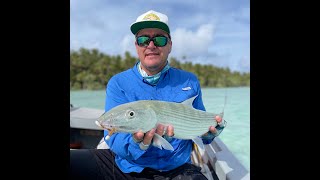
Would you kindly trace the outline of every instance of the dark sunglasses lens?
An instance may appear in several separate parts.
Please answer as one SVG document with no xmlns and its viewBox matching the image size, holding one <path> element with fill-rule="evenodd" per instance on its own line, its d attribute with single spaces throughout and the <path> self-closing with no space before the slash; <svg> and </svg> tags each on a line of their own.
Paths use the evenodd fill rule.
<svg viewBox="0 0 320 180">
<path fill-rule="evenodd" d="M 161 36 L 156 36 L 158 37 L 154 37 L 152 40 L 155 46 L 160 47 L 162 47 L 166 45 L 167 43 L 167 37 Z M 137 38 L 137 44 L 140 46 L 148 46 L 151 40 L 149 37 L 145 36 L 141 36 Z"/>
<path fill-rule="evenodd" d="M 149 42 L 150 37 L 149 39 L 149 37 L 141 36 L 142 37 L 138 37 L 137 40 L 137 44 L 140 46 L 148 46 Z"/>
<path fill-rule="evenodd" d="M 167 43 L 167 39 L 168 38 L 164 37 L 159 36 L 161 37 L 156 37 L 154 38 L 154 42 L 155 46 L 162 47 L 166 45 Z"/>
</svg>

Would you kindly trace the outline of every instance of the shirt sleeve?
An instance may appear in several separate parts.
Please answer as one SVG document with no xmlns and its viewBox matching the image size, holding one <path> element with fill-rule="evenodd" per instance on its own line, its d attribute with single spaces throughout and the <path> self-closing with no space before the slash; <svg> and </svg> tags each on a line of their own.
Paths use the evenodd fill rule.
<svg viewBox="0 0 320 180">
<path fill-rule="evenodd" d="M 106 142 L 112 151 L 119 156 L 126 159 L 131 160 L 136 160 L 143 155 L 146 151 L 147 150 L 141 150 L 138 143 L 134 142 L 132 135 L 133 134 L 125 133 L 116 133 L 112 135 L 109 140 L 106 140 Z M 108 134 L 108 132 L 106 129 L 104 132 L 104 136 L 105 138 Z"/>
<path fill-rule="evenodd" d="M 202 93 L 199 80 L 197 78 L 194 74 L 192 77 L 192 79 L 194 88 L 196 91 L 194 92 L 198 95 L 195 99 L 193 103 L 193 107 L 196 109 L 203 110 L 201 111 L 206 111 L 206 110 L 203 103 L 202 97 Z"/>
<path fill-rule="evenodd" d="M 202 97 L 202 93 L 200 87 L 197 94 L 199 95 L 195 98 L 195 99 L 193 103 L 193 107 L 200 110 L 205 111 L 206 111 L 206 110 L 203 103 Z"/>
<path fill-rule="evenodd" d="M 127 98 L 125 96 L 125 91 L 121 88 L 117 82 L 116 78 L 111 78 L 108 83 L 106 90 L 105 108 L 105 113 L 114 107 L 128 102 Z"/>
</svg>

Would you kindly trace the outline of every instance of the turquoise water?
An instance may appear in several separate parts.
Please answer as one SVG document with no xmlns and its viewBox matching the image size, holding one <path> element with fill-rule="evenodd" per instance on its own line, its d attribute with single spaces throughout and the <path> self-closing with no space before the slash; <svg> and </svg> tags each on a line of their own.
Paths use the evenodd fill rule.
<svg viewBox="0 0 320 180">
<path fill-rule="evenodd" d="M 227 126 L 219 136 L 222 141 L 226 144 L 229 149 L 250 172 L 250 88 L 202 88 L 203 97 L 203 101 L 207 112 L 220 113 L 224 109 L 224 118 L 227 122 Z M 104 109 L 105 97 L 105 90 L 99 91 L 70 91 L 70 103 L 77 107 L 87 107 L 91 108 Z"/>
</svg>

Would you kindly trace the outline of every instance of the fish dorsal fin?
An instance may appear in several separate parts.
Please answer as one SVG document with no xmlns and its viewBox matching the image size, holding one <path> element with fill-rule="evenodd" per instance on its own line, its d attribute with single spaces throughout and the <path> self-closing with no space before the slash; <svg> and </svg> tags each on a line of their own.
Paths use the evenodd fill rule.
<svg viewBox="0 0 320 180">
<path fill-rule="evenodd" d="M 195 95 L 197 96 L 194 96 L 182 102 L 181 103 L 188 106 L 193 107 L 193 104 L 192 106 L 194 99 L 199 95 Z"/>
<path fill-rule="evenodd" d="M 165 139 L 161 136 L 156 133 L 155 132 L 153 139 L 153 143 L 152 145 L 159 148 L 160 149 L 164 148 L 162 149 L 164 149 L 173 151 L 174 149 L 170 143 Z"/>
<path fill-rule="evenodd" d="M 192 139 L 193 141 L 200 149 L 204 150 L 204 145 L 202 139 L 199 137 L 195 137 L 197 138 Z"/>
</svg>

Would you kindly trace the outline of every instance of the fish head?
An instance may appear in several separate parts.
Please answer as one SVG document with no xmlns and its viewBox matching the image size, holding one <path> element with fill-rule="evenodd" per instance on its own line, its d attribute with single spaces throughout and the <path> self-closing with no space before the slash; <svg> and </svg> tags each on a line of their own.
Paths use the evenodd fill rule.
<svg viewBox="0 0 320 180">
<path fill-rule="evenodd" d="M 111 130 L 114 132 L 125 132 L 134 133 L 140 131 L 146 132 L 150 130 L 154 127 L 156 126 L 157 120 L 155 111 L 152 108 L 129 103 L 130 104 L 126 104 L 118 106 L 105 113 L 99 117 L 98 121 L 101 127 L 105 129 Z"/>
</svg>

